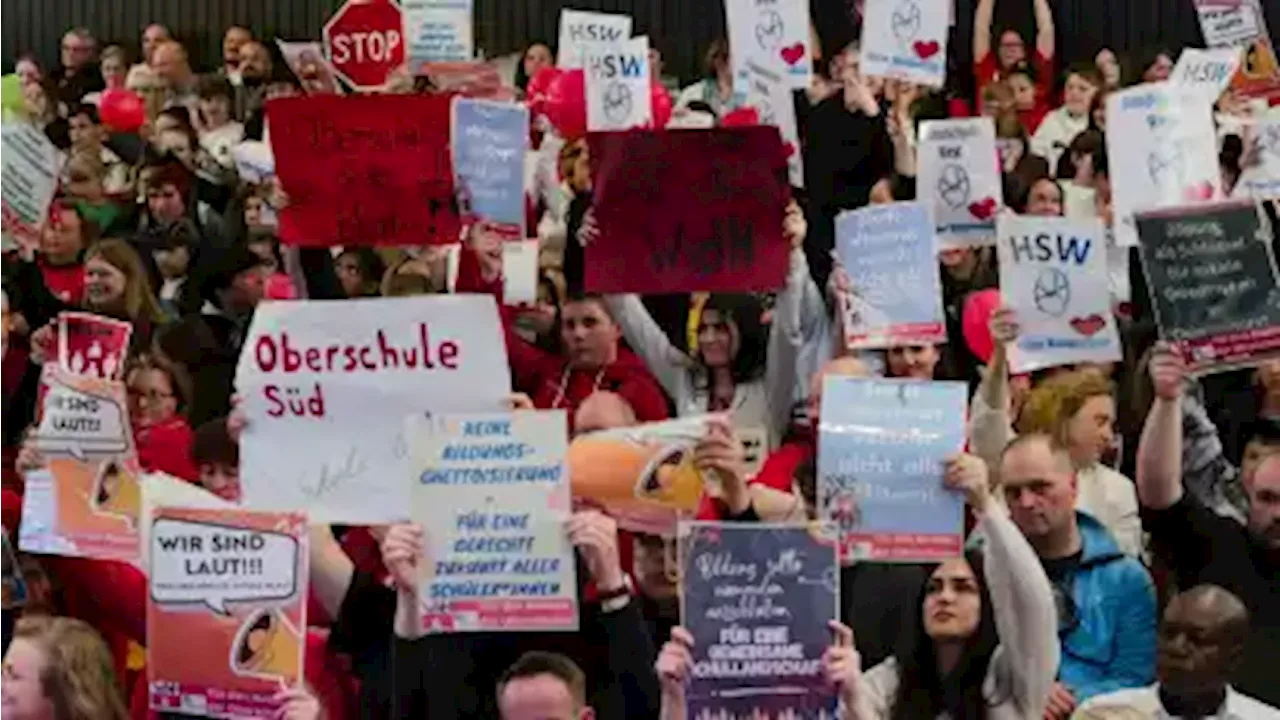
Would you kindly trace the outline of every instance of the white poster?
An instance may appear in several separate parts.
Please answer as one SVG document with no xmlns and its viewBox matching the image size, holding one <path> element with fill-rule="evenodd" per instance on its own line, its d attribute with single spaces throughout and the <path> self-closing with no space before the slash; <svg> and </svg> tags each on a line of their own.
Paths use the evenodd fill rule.
<svg viewBox="0 0 1280 720">
<path fill-rule="evenodd" d="M 1260 200 L 1272 200 L 1280 197 L 1280 106 L 1273 109 L 1246 130 L 1246 135 L 1251 135 L 1256 146 L 1255 162 L 1244 168 L 1233 192 L 1233 197 L 1250 197 Z"/>
<path fill-rule="evenodd" d="M 411 419 L 407 428 L 413 449 L 413 519 L 429 530 L 433 571 L 422 589 L 426 629 L 433 632 L 578 630 L 577 588 L 573 548 L 564 527 L 571 514 L 570 480 L 567 465 L 567 419 L 564 411 L 526 411 L 509 413 L 440 415 L 427 420 Z"/>
<path fill-rule="evenodd" d="M 778 74 L 793 89 L 806 89 L 812 80 L 812 67 L 810 45 L 811 39 L 807 0 L 725 0 L 725 4 L 731 60 L 736 94 L 741 98 L 745 93 L 745 86 L 749 79 L 748 64 L 752 63 Z"/>
<path fill-rule="evenodd" d="M 585 86 L 587 113 L 587 126 L 589 131 L 617 131 L 652 125 L 652 112 L 650 88 L 650 70 L 648 58 L 649 44 L 647 37 L 642 36 L 615 43 L 591 46 L 585 50 Z"/>
<path fill-rule="evenodd" d="M 1254 2 L 1242 2 L 1238 0 L 1225 0 L 1217 5 L 1203 0 L 1195 3 L 1206 45 L 1210 47 L 1241 47 L 1247 45 L 1266 32 L 1258 4 Z"/>
<path fill-rule="evenodd" d="M 630 39 L 632 31 L 632 18 L 628 15 L 621 15 L 566 9 L 560 12 L 557 66 L 564 70 L 584 68 L 586 50 L 594 46 L 617 43 Z"/>
<path fill-rule="evenodd" d="M 746 89 L 746 105 L 756 109 L 760 125 L 771 125 L 778 128 L 787 157 L 789 181 L 793 187 L 804 188 L 804 166 L 797 126 L 792 90 L 780 75 L 754 63 L 748 63 L 749 74 Z"/>
<path fill-rule="evenodd" d="M 996 215 L 1004 203 L 994 127 L 991 118 L 974 118 L 926 121 L 920 126 L 918 198 L 932 207 L 941 248 L 990 244 L 994 243 Z"/>
<path fill-rule="evenodd" d="M 1242 53 L 1239 48 L 1227 48 L 1212 49 L 1184 48 L 1170 77 L 1170 81 L 1181 87 L 1190 95 L 1204 99 L 1212 106 L 1230 83 L 1239 67 Z"/>
<path fill-rule="evenodd" d="M 321 43 L 316 41 L 291 42 L 277 39 L 277 46 L 290 69 L 298 79 L 305 93 L 311 95 L 334 94 L 344 94 L 343 89 L 330 63 L 325 58 Z"/>
<path fill-rule="evenodd" d="M 419 68 L 423 63 L 440 62 L 464 62 L 474 59 L 473 20 L 473 0 L 400 0 L 407 54 L 411 68 Z"/>
<path fill-rule="evenodd" d="M 306 510 L 315 523 L 378 524 L 404 520 L 409 506 L 408 449 L 403 433 L 405 417 L 426 413 L 500 410 L 510 392 L 510 375 L 501 323 L 493 297 L 482 295 L 439 295 L 352 301 L 281 301 L 262 304 L 256 311 L 238 364 L 236 386 L 249 422 L 240 444 L 244 505 L 263 510 Z"/>
<path fill-rule="evenodd" d="M 999 220 L 998 254 L 1002 303 L 1013 310 L 1021 328 L 1017 343 L 1009 349 L 1010 371 L 1017 374 L 1045 368 L 1084 362 L 1113 362 L 1122 359 L 1117 326 L 1111 310 L 1104 229 L 1100 221 L 1005 214 Z"/>
<path fill-rule="evenodd" d="M 1139 244 L 1133 217 L 1137 212 L 1198 203 L 1221 198 L 1222 192 L 1215 128 L 1210 106 L 1184 94 L 1178 86 L 1168 83 L 1142 85 L 1109 94 L 1106 107 L 1107 141 L 1115 220 L 1114 229 L 1117 244 L 1126 247 Z"/>
<path fill-rule="evenodd" d="M 944 86 L 946 74 L 947 40 L 949 32 L 949 0 L 866 0 L 861 43 L 861 69 L 865 75 L 899 79 L 938 88 Z"/>
<path fill-rule="evenodd" d="M 9 122 L 0 127 L 0 141 L 3 151 L 0 155 L 0 208 L 4 235 L 25 246 L 34 247 L 40 243 L 40 234 L 59 183 L 64 156 L 52 143 L 41 130 L 25 122 Z"/>
</svg>

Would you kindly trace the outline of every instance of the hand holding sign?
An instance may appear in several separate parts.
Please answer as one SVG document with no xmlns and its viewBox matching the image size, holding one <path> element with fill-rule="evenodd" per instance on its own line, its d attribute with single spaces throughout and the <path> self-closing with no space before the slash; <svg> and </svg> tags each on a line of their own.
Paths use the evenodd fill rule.
<svg viewBox="0 0 1280 720">
<path fill-rule="evenodd" d="M 960 453 L 947 458 L 945 467 L 944 484 L 949 488 L 963 493 L 969 506 L 978 514 L 985 512 L 989 503 L 988 469 L 984 461 L 976 456 L 964 453 Z"/>
<path fill-rule="evenodd" d="M 823 673 L 829 685 L 835 689 L 844 708 L 856 707 L 857 697 L 856 692 L 861 680 L 861 658 L 855 646 L 853 631 L 847 626 L 832 619 L 827 623 L 833 634 L 833 643 L 824 653 L 821 659 Z"/>
<path fill-rule="evenodd" d="M 1187 372 L 1186 365 L 1180 354 L 1176 352 L 1170 344 L 1163 342 L 1159 342 L 1155 345 L 1149 364 L 1149 373 L 1151 377 L 1153 389 L 1157 398 L 1170 401 L 1179 399 L 1183 395 Z"/>
<path fill-rule="evenodd" d="M 567 525 L 567 530 L 570 541 L 578 550 L 598 588 L 603 591 L 611 591 L 623 588 L 625 583 L 624 575 L 619 557 L 617 524 L 615 520 L 596 510 L 585 510 L 574 513 Z"/>
<path fill-rule="evenodd" d="M 683 707 L 685 700 L 686 688 L 693 665 L 692 649 L 694 645 L 694 638 L 685 628 L 677 626 L 672 628 L 670 639 L 663 645 L 655 665 L 655 670 L 660 680 L 663 696 L 675 707 Z"/>
<path fill-rule="evenodd" d="M 415 523 L 406 524 L 402 523 L 391 526 L 381 544 L 382 559 L 399 591 L 416 594 L 423 579 L 421 573 L 431 567 L 425 556 L 426 538 L 422 527 Z"/>
</svg>

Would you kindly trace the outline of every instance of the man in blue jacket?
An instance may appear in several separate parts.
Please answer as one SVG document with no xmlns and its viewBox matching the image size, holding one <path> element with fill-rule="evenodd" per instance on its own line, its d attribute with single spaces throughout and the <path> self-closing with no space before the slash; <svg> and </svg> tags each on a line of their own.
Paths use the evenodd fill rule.
<svg viewBox="0 0 1280 720">
<path fill-rule="evenodd" d="M 1069 454 L 1046 435 L 1023 435 L 1008 446 L 1002 461 L 1003 492 L 1013 519 L 1037 553 L 1054 588 L 1062 652 L 1059 673 L 1044 716 L 1046 720 L 1066 720 L 1079 703 L 1097 694 L 1150 684 L 1154 675 L 1156 636 L 1156 600 L 1154 586 L 1146 569 L 1137 561 L 1124 555 L 1108 531 L 1095 519 L 1075 509 L 1077 493 L 1076 476 Z"/>
</svg>

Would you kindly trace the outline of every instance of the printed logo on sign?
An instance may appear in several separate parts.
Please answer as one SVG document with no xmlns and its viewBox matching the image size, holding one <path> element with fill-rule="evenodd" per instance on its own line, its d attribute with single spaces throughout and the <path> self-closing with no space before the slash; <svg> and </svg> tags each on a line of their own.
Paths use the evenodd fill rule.
<svg viewBox="0 0 1280 720">
<path fill-rule="evenodd" d="M 605 89 L 603 97 L 603 105 L 605 113 L 610 122 L 618 123 L 626 120 L 632 112 L 632 94 L 630 88 L 622 82 L 612 81 Z"/>
<path fill-rule="evenodd" d="M 908 0 L 893 11 L 891 22 L 894 36 L 905 49 L 916 38 L 921 26 L 921 10 L 917 4 Z"/>
<path fill-rule="evenodd" d="M 1070 282 L 1066 274 L 1058 268 L 1048 267 L 1041 271 L 1035 282 L 1034 289 L 1034 301 L 1038 310 L 1054 317 L 1061 317 L 1070 306 L 1071 294 Z"/>
<path fill-rule="evenodd" d="M 784 37 L 785 27 L 783 19 L 776 11 L 766 9 L 760 16 L 755 28 L 755 36 L 759 47 L 767 51 L 771 51 L 779 47 Z"/>
</svg>

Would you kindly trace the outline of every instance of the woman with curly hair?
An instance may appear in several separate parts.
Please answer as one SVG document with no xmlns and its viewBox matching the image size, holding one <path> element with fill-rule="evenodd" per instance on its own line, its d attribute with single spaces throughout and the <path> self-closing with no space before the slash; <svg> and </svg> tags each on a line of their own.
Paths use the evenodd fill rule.
<svg viewBox="0 0 1280 720">
<path fill-rule="evenodd" d="M 127 715 L 113 666 L 112 656 L 102 638 L 86 622 L 66 617 L 22 617 L 17 623 L 14 638 L 4 658 L 2 700 L 3 716 L 8 720 L 125 720 Z"/>
</svg>

